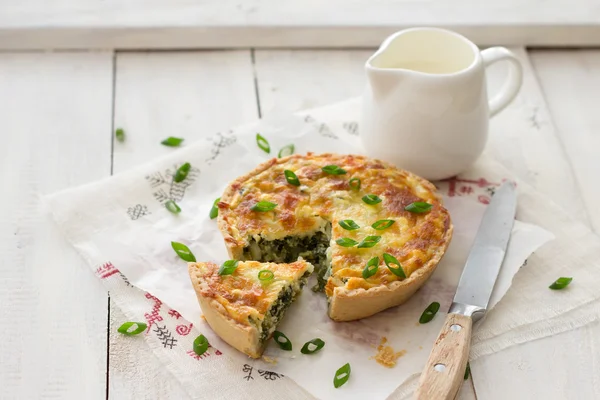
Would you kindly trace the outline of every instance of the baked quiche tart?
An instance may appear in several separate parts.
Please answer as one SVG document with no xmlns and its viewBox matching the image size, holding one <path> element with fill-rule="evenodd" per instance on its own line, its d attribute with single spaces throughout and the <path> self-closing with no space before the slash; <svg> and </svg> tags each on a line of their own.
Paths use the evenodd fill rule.
<svg viewBox="0 0 600 400">
<path fill-rule="evenodd" d="M 215 333 L 234 348 L 254 358 L 260 358 L 268 340 L 273 334 L 278 324 L 284 316 L 286 311 L 304 286 L 313 270 L 313 266 L 302 259 L 288 264 L 262 263 L 255 261 L 239 261 L 231 260 L 220 266 L 210 262 L 188 263 L 189 274 L 204 316 Z"/>
<path fill-rule="evenodd" d="M 409 172 L 402 170 L 382 161 L 357 155 L 309 154 L 270 159 L 251 172 L 233 181 L 226 189 L 219 203 L 218 225 L 232 259 L 282 263 L 289 263 L 301 258 L 314 265 L 319 281 L 317 290 L 324 290 L 328 300 L 328 315 L 335 321 L 346 321 L 364 318 L 404 302 L 425 283 L 444 254 L 452 236 L 453 228 L 448 211 L 444 208 L 433 184 Z"/>
</svg>

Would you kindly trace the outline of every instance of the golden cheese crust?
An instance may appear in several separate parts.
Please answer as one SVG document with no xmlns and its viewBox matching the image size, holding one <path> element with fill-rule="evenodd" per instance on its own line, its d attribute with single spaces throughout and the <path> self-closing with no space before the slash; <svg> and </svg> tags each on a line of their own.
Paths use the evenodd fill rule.
<svg viewBox="0 0 600 400">
<path fill-rule="evenodd" d="M 330 317 L 337 320 L 347 320 L 365 317 L 404 301 L 421 286 L 430 275 L 443 255 L 451 239 L 453 229 L 449 213 L 443 206 L 433 184 L 409 172 L 397 168 L 385 162 L 357 155 L 310 154 L 295 155 L 267 161 L 248 174 L 237 179 L 227 187 L 219 203 L 219 225 L 231 258 L 243 259 L 243 251 L 252 237 L 272 240 L 291 235 L 305 236 L 314 233 L 328 220 L 332 225 L 332 236 L 330 245 L 331 273 L 326 286 L 326 293 L 330 300 Z M 371 248 L 343 247 L 335 243 L 338 238 L 349 238 L 359 242 L 369 235 L 381 236 L 380 242 Z M 398 259 L 408 278 L 403 280 L 389 270 L 383 260 L 382 253 L 389 253 Z M 380 261 L 378 271 L 374 276 L 364 279 L 362 273 L 368 260 L 378 256 Z M 419 214 L 406 211 L 405 207 L 414 202 L 426 202 L 432 205 L 431 211 Z M 259 212 L 251 209 L 259 201 L 267 201 L 278 204 L 273 211 Z M 377 230 L 371 227 L 377 220 L 393 219 L 395 223 L 385 230 Z M 294 171 L 300 182 L 300 187 L 288 183 L 284 175 L 284 170 Z M 321 169 L 330 164 L 344 169 L 346 174 L 336 175 L 328 174 Z M 345 230 L 338 221 L 351 219 L 361 227 L 355 230 Z M 374 194 L 382 200 L 379 204 L 369 205 L 361 199 L 368 194 Z M 360 190 L 351 190 L 349 182 L 353 177 L 361 180 Z M 351 306 L 356 310 L 346 310 L 344 304 Z"/>
</svg>

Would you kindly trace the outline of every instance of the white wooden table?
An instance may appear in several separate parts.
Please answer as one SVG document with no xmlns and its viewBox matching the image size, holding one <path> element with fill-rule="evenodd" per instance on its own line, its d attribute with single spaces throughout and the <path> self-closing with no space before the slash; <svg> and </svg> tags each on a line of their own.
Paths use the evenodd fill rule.
<svg viewBox="0 0 600 400">
<path fill-rule="evenodd" d="M 115 333 L 123 318 L 87 266 L 44 219 L 39 208 L 40 195 L 105 177 L 149 160 L 169 150 L 158 144 L 165 136 L 180 136 L 191 142 L 217 130 L 253 120 L 276 111 L 293 111 L 319 106 L 360 94 L 364 83 L 363 63 L 372 50 L 266 50 L 242 49 L 230 51 L 116 52 L 110 51 L 0 52 L 0 180 L 3 194 L 0 201 L 0 399 L 187 399 L 185 392 L 158 363 L 148 348 L 124 346 Z M 516 48 L 525 65 L 526 81 L 516 103 L 492 120 L 490 148 L 497 157 L 519 175 L 596 230 L 600 230 L 600 188 L 597 183 L 600 170 L 600 114 L 597 101 L 600 90 L 600 50 L 528 51 Z M 471 363 L 473 379 L 462 387 L 461 399 L 600 399 L 600 324 L 596 323 L 567 333 L 520 345 Z M 489 71 L 491 90 L 500 82 L 504 71 L 500 68 Z M 114 144 L 113 131 L 122 126 L 127 134 L 126 144 Z M 511 131 L 499 131 L 500 120 L 511 121 Z"/>
</svg>

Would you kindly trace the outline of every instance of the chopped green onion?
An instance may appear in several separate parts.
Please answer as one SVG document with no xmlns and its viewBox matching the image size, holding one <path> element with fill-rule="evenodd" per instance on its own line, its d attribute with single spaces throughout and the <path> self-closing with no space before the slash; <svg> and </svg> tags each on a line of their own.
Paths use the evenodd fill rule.
<svg viewBox="0 0 600 400">
<path fill-rule="evenodd" d="M 361 186 L 361 180 L 358 178 L 351 178 L 348 183 L 350 188 L 355 191 L 359 191 Z"/>
<path fill-rule="evenodd" d="M 166 146 L 173 147 L 178 147 L 184 140 L 183 138 L 171 137 L 168 138 L 163 140 L 161 143 L 162 144 Z"/>
<path fill-rule="evenodd" d="M 559 278 L 553 283 L 549 286 L 550 289 L 555 290 L 559 290 L 563 289 L 570 284 L 573 279 L 572 277 L 562 277 L 560 278 Z"/>
<path fill-rule="evenodd" d="M 395 275 L 403 279 L 407 278 L 406 277 L 405 273 L 400 263 L 395 257 L 388 253 L 384 253 L 383 256 L 384 261 L 389 270 Z M 397 265 L 397 268 L 391 266 L 390 264 L 394 264 Z"/>
<path fill-rule="evenodd" d="M 373 247 L 381 240 L 381 236 L 368 236 L 360 242 L 357 247 L 360 248 L 369 248 Z"/>
<path fill-rule="evenodd" d="M 180 167 L 179 167 L 174 176 L 174 181 L 178 183 L 183 181 L 187 176 L 191 168 L 191 167 L 190 163 L 186 162 Z"/>
<path fill-rule="evenodd" d="M 221 198 L 219 197 L 214 201 L 209 214 L 210 219 L 213 219 L 217 217 L 218 215 L 218 206 L 217 206 Z"/>
<path fill-rule="evenodd" d="M 383 200 L 377 196 L 373 194 L 369 194 L 362 197 L 363 202 L 367 203 L 365 204 L 374 205 L 379 203 Z"/>
<path fill-rule="evenodd" d="M 294 154 L 295 148 L 294 144 L 289 144 L 280 149 L 279 153 L 278 154 L 278 158 L 280 158 Z"/>
<path fill-rule="evenodd" d="M 290 340 L 288 339 L 286 335 L 279 331 L 274 331 L 273 336 L 276 342 L 282 350 L 291 351 L 292 349 L 292 344 Z"/>
<path fill-rule="evenodd" d="M 258 279 L 261 281 L 270 281 L 274 278 L 274 274 L 272 271 L 268 270 L 260 270 L 258 274 Z"/>
<path fill-rule="evenodd" d="M 377 230 L 383 230 L 388 228 L 395 223 L 395 220 L 385 219 L 383 220 L 379 220 L 372 224 L 371 227 Z"/>
<path fill-rule="evenodd" d="M 180 213 L 181 212 L 181 208 L 172 200 L 169 200 L 165 202 L 165 206 L 171 213 L 176 214 Z"/>
<path fill-rule="evenodd" d="M 319 338 L 315 338 L 305 343 L 302 348 L 301 351 L 302 354 L 313 354 L 315 353 L 324 347 L 325 343 L 324 341 Z"/>
<path fill-rule="evenodd" d="M 467 380 L 469 378 L 470 372 L 470 365 L 468 361 L 467 364 L 464 376 L 464 380 Z"/>
<path fill-rule="evenodd" d="M 432 302 L 423 312 L 419 320 L 419 323 L 424 324 L 430 322 L 434 317 L 439 310 L 440 306 L 441 305 L 437 302 Z"/>
<path fill-rule="evenodd" d="M 367 279 L 377 273 L 379 264 L 379 258 L 377 257 L 372 257 L 367 263 L 365 267 L 362 272 L 363 279 Z"/>
<path fill-rule="evenodd" d="M 270 211 L 276 208 L 277 204 L 267 201 L 260 201 L 250 208 L 253 211 L 265 212 Z"/>
<path fill-rule="evenodd" d="M 346 230 L 355 230 L 360 228 L 361 227 L 352 220 L 348 219 L 345 220 L 342 220 L 338 222 L 341 227 Z"/>
<path fill-rule="evenodd" d="M 336 242 L 339 245 L 343 247 L 352 247 L 358 244 L 358 242 L 350 238 L 348 238 L 344 237 L 344 238 L 337 239 Z"/>
<path fill-rule="evenodd" d="M 297 176 L 293 171 L 289 170 L 284 170 L 284 174 L 286 179 L 288 183 L 294 186 L 300 186 L 300 182 Z"/>
<path fill-rule="evenodd" d="M 342 175 L 347 173 L 345 170 L 338 166 L 334 165 L 328 165 L 324 167 L 322 167 L 322 169 L 323 171 L 329 174 L 336 175 Z"/>
<path fill-rule="evenodd" d="M 207 338 L 204 335 L 200 335 L 194 340 L 193 345 L 193 350 L 196 354 L 200 356 L 204 354 L 208 349 L 209 345 Z"/>
<path fill-rule="evenodd" d="M 142 332 L 147 328 L 147 324 L 146 323 L 138 322 L 125 322 L 118 328 L 118 332 L 128 336 L 131 336 L 136 335 Z M 134 327 L 134 329 L 130 328 Z"/>
<path fill-rule="evenodd" d="M 333 383 L 335 388 L 338 388 L 347 382 L 349 378 L 351 372 L 351 368 L 349 362 L 338 369 L 335 374 Z"/>
<path fill-rule="evenodd" d="M 125 133 L 123 129 L 122 128 L 118 128 L 117 130 L 116 128 L 115 135 L 116 137 L 119 142 L 124 142 L 125 138 Z"/>
<path fill-rule="evenodd" d="M 270 147 L 269 143 L 263 136 L 258 133 L 256 135 L 256 140 L 258 147 L 262 149 L 264 152 L 269 153 L 270 153 Z"/>
<path fill-rule="evenodd" d="M 428 211 L 432 208 L 432 204 L 425 202 L 414 202 L 403 208 L 407 211 L 414 213 L 423 213 Z"/>
<path fill-rule="evenodd" d="M 220 268 L 218 272 L 219 275 L 230 275 L 234 273 L 237 268 L 239 262 L 240 261 L 236 260 L 231 259 L 233 260 L 228 260 L 223 263 Z"/>
<path fill-rule="evenodd" d="M 175 242 L 171 242 L 172 247 L 179 257 L 185 261 L 190 262 L 196 262 L 196 258 L 187 246 L 181 243 Z"/>
</svg>

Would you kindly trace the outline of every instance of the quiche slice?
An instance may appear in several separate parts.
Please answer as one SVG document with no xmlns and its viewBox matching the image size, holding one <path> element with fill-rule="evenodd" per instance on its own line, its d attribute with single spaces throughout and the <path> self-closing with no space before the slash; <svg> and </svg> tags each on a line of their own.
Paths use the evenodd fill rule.
<svg viewBox="0 0 600 400">
<path fill-rule="evenodd" d="M 253 261 L 239 262 L 234 272 L 229 275 L 219 275 L 220 266 L 211 262 L 197 262 L 188 264 L 189 274 L 205 319 L 215 333 L 231 346 L 253 358 L 260 358 L 269 339 L 284 316 L 286 311 L 303 288 L 313 270 L 313 265 L 303 260 L 298 260 L 288 264 L 264 263 Z"/>
<path fill-rule="evenodd" d="M 260 165 L 254 170 L 232 182 L 225 190 L 218 205 L 219 211 L 218 224 L 231 258 L 239 260 L 255 260 L 263 262 L 292 262 L 300 257 L 314 264 L 320 284 L 317 289 L 324 290 L 328 300 L 328 314 L 333 320 L 346 321 L 364 318 L 404 302 L 422 286 L 434 271 L 451 240 L 453 229 L 449 213 L 444 207 L 434 185 L 422 178 L 385 162 L 357 155 L 317 154 L 307 153 L 272 159 Z M 369 274 L 362 274 L 369 263 Z M 425 204 L 425 208 L 414 206 Z"/>
</svg>

